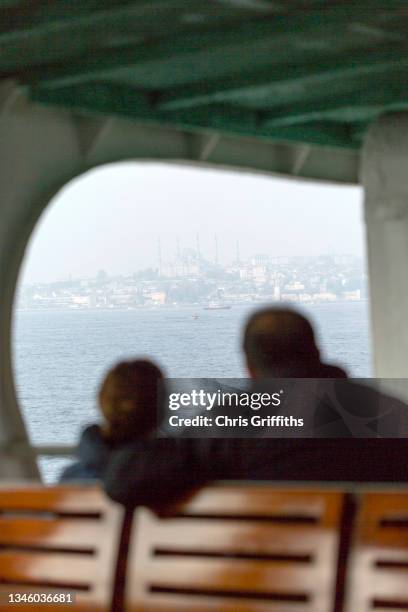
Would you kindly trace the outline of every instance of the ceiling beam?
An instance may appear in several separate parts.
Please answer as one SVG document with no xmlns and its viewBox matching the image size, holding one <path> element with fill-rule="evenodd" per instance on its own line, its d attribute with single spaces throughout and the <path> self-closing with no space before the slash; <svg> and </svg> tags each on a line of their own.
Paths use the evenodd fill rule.
<svg viewBox="0 0 408 612">
<path fill-rule="evenodd" d="M 31 98 L 43 103 L 61 106 L 90 114 L 114 115 L 136 120 L 140 122 L 171 126 L 201 132 L 253 137 L 269 141 L 306 143 L 322 145 L 334 148 L 356 149 L 360 145 L 351 139 L 348 126 L 320 122 L 313 124 L 275 128 L 260 126 L 258 115 L 248 110 L 218 106 L 184 110 L 171 113 L 163 113 L 153 109 L 144 94 L 127 87 L 100 83 L 57 89 L 33 89 Z"/>
<path fill-rule="evenodd" d="M 252 14 L 259 15 L 291 12 L 286 7 L 279 3 L 268 0 L 217 0 L 211 3 L 204 0 L 80 0 L 52 0 L 24 0 L 12 5 L 2 8 L 0 0 L 0 34 L 7 34 L 11 36 L 26 36 L 31 33 L 46 32 L 66 25 L 70 27 L 78 27 L 86 20 L 96 23 L 124 14 L 129 14 L 140 19 L 149 18 L 152 24 L 156 21 L 166 21 L 166 26 L 172 25 L 169 21 L 173 14 L 173 22 L 180 16 L 197 14 L 199 18 L 212 17 L 228 18 L 230 22 L 235 20 L 235 16 L 240 17 Z"/>
<path fill-rule="evenodd" d="M 316 100 L 309 102 L 299 102 L 278 108 L 263 115 L 262 124 L 271 127 L 278 127 L 332 119 L 336 119 L 356 123 L 367 117 L 374 117 L 388 110 L 401 110 L 408 107 L 408 65 L 404 73 L 398 73 L 401 78 L 390 81 L 391 75 L 388 71 L 387 78 L 379 83 L 375 83 L 349 93 Z"/>
<path fill-rule="evenodd" d="M 0 35 L 6 35 L 6 39 L 18 37 L 25 37 L 31 33 L 36 34 L 65 26 L 76 27 L 91 20 L 95 24 L 114 17 L 130 10 L 136 15 L 139 10 L 141 15 L 150 13 L 152 15 L 154 11 L 161 7 L 174 9 L 174 5 L 180 5 L 180 1 L 152 0 L 80 0 L 55 0 L 51 2 L 47 0 L 26 0 L 15 5 L 0 9 Z"/>
<path fill-rule="evenodd" d="M 194 85 L 176 88 L 157 94 L 157 107 L 161 110 L 172 110 L 216 103 L 233 103 L 240 99 L 256 99 L 259 94 L 273 96 L 275 100 L 274 105 L 279 106 L 279 100 L 296 91 L 297 86 L 300 97 L 304 97 L 306 87 L 312 88 L 319 83 L 334 83 L 337 91 L 354 89 L 361 86 L 361 79 L 366 77 L 370 79 L 383 75 L 390 76 L 394 72 L 399 74 L 405 68 L 408 77 L 408 45 L 404 48 L 388 49 L 374 53 L 361 52 L 352 54 L 351 57 L 330 57 L 314 62 L 294 64 L 271 64 L 268 68 L 242 75 L 209 81 Z"/>
<path fill-rule="evenodd" d="M 193 28 L 181 35 L 155 38 L 143 43 L 118 46 L 113 49 L 100 48 L 88 53 L 67 57 L 54 63 L 13 70 L 2 75 L 16 77 L 25 82 L 40 82 L 44 84 L 55 85 L 83 82 L 88 80 L 107 77 L 120 70 L 158 61 L 168 62 L 169 58 L 176 62 L 178 58 L 195 55 L 201 52 L 212 53 L 217 52 L 226 68 L 232 57 L 238 58 L 237 51 L 257 42 L 263 41 L 267 47 L 267 57 L 275 51 L 287 58 L 286 45 L 295 47 L 301 36 L 303 45 L 301 53 L 304 57 L 307 45 L 323 44 L 331 32 L 332 36 L 336 35 L 342 25 L 347 27 L 352 23 L 376 21 L 378 15 L 373 8 L 382 6 L 382 14 L 392 13 L 387 4 L 387 10 L 379 0 L 366 0 L 366 3 L 333 5 L 319 10 L 286 15 L 276 15 L 229 24 L 217 23 L 201 29 Z M 362 35 L 355 33 L 355 44 L 359 43 Z M 390 4 L 395 4 L 396 0 L 391 0 Z M 245 64 L 244 54 L 241 62 Z"/>
<path fill-rule="evenodd" d="M 248 9 L 255 12 L 262 13 L 287 13 L 287 6 L 283 3 L 276 0 L 217 0 L 217 3 L 227 5 L 234 8 L 244 9 Z"/>
</svg>

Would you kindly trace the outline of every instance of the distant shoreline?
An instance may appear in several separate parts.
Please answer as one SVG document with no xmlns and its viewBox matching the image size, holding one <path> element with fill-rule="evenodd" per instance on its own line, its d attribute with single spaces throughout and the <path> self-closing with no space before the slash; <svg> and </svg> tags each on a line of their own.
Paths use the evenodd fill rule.
<svg viewBox="0 0 408 612">
<path fill-rule="evenodd" d="M 90 312 L 94 313 L 101 312 L 126 312 L 151 311 L 158 311 L 192 309 L 196 309 L 207 312 L 217 312 L 222 309 L 205 309 L 203 304 L 178 304 L 176 305 L 171 304 L 167 305 L 146 305 L 131 307 L 115 307 L 111 308 L 95 307 L 74 307 L 30 308 L 21 308 L 17 307 L 13 310 L 18 313 L 47 312 Z M 284 301 L 264 300 L 260 301 L 232 303 L 230 309 L 246 307 L 259 307 L 268 303 L 287 305 L 294 307 L 324 305 L 365 303 L 368 302 L 368 298 L 361 298 L 350 300 L 344 299 L 313 301 Z"/>
</svg>

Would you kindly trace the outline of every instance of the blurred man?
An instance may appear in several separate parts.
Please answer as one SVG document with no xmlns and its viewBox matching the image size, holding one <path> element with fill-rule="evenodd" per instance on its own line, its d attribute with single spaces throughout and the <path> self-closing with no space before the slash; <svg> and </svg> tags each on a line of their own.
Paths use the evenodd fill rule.
<svg viewBox="0 0 408 612">
<path fill-rule="evenodd" d="M 244 333 L 243 347 L 249 373 L 259 388 L 281 379 L 281 385 L 285 390 L 285 403 L 282 407 L 282 414 L 288 413 L 304 420 L 304 427 L 293 432 L 287 429 L 266 429 L 264 435 L 272 437 L 301 437 L 338 438 L 357 437 L 361 438 L 398 437 L 406 428 L 403 417 L 408 413 L 404 404 L 371 388 L 366 384 L 348 379 L 344 369 L 322 361 L 311 323 L 295 310 L 270 307 L 254 313 L 248 321 Z"/>
<path fill-rule="evenodd" d="M 346 378 L 346 373 L 341 368 L 323 363 L 320 358 L 320 352 L 316 344 L 314 330 L 306 318 L 294 310 L 270 307 L 257 311 L 249 318 L 244 331 L 243 346 L 248 371 L 253 379 L 282 378 Z"/>
<path fill-rule="evenodd" d="M 378 439 L 381 428 L 387 430 L 388 403 L 384 404 L 386 415 L 381 412 L 378 392 L 365 386 L 347 381 L 345 372 L 338 367 L 326 364 L 321 361 L 312 326 L 303 316 L 292 310 L 269 308 L 255 313 L 249 320 L 244 331 L 243 346 L 249 372 L 257 386 L 258 381 L 294 378 L 329 381 L 332 393 L 319 385 L 319 392 L 312 395 L 306 407 L 312 417 L 308 435 L 319 437 L 251 438 L 156 439 L 128 445 L 112 454 L 105 475 L 105 486 L 108 494 L 114 499 L 126 505 L 144 505 L 160 507 L 176 500 L 188 491 L 210 480 L 241 479 L 261 480 L 399 482 L 407 480 L 408 443 L 405 439 L 397 440 Z M 399 415 L 408 413 L 405 405 L 397 401 L 391 400 L 393 410 Z M 304 410 L 304 396 L 296 392 L 288 404 L 292 408 L 293 400 L 302 396 Z"/>
</svg>

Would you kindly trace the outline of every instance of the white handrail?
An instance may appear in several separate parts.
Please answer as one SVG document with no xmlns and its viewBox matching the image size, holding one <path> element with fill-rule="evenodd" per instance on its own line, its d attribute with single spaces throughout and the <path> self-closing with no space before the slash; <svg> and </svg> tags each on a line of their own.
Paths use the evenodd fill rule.
<svg viewBox="0 0 408 612">
<path fill-rule="evenodd" d="M 37 445 L 32 447 L 34 453 L 38 456 L 60 456 L 62 457 L 69 456 L 71 457 L 76 455 L 76 447 L 71 445 Z"/>
</svg>

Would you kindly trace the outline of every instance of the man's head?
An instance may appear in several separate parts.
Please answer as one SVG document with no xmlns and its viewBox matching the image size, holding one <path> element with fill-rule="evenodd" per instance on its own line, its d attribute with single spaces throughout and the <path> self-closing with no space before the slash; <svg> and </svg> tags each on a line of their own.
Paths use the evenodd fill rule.
<svg viewBox="0 0 408 612">
<path fill-rule="evenodd" d="M 147 360 L 133 360 L 119 363 L 108 372 L 103 381 L 99 393 L 99 405 L 105 420 L 103 428 L 108 438 L 114 443 L 123 443 L 149 434 L 156 427 L 159 404 L 159 394 L 158 385 L 163 380 L 163 376 L 159 368 Z"/>
<path fill-rule="evenodd" d="M 307 366 L 319 363 L 320 358 L 318 349 L 316 345 L 313 328 L 307 319 L 294 310 L 271 307 L 254 312 L 247 322 L 244 332 L 243 348 L 246 356 L 248 370 L 253 378 L 260 378 L 291 371 L 296 372 Z"/>
</svg>

